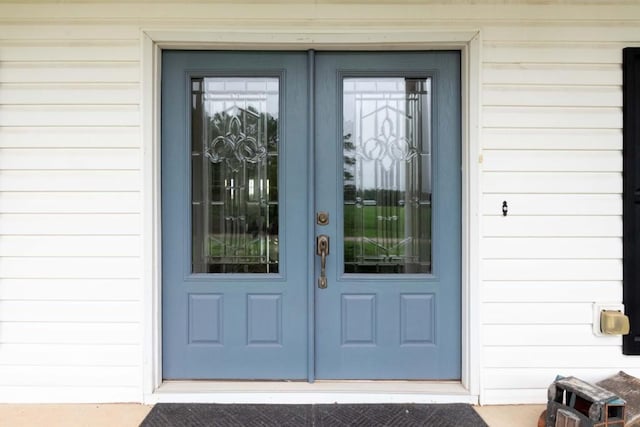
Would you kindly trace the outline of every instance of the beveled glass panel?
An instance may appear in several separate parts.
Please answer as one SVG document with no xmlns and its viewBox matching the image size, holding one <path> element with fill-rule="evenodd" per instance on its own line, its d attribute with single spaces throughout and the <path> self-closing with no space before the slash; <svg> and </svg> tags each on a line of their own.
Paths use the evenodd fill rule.
<svg viewBox="0 0 640 427">
<path fill-rule="evenodd" d="M 343 142 L 344 166 L 344 273 L 431 273 L 431 239 L 432 233 L 431 214 L 431 78 L 359 77 L 343 79 Z"/>
<path fill-rule="evenodd" d="M 256 77 L 208 77 L 192 79 L 192 273 L 278 273 L 278 202 L 277 187 L 278 165 L 278 139 L 279 79 Z"/>
</svg>

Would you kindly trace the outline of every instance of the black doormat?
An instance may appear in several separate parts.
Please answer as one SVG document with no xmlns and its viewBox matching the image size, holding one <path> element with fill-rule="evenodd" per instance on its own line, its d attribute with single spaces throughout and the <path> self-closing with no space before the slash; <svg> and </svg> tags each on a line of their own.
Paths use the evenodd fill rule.
<svg viewBox="0 0 640 427">
<path fill-rule="evenodd" d="M 177 404 L 161 403 L 155 405 L 141 424 L 141 427 L 169 427 L 240 426 L 244 427 L 273 426 L 291 427 L 312 426 L 316 427 L 351 426 L 371 427 L 380 426 L 486 427 L 487 425 L 469 404 L 341 404 L 319 405 L 269 405 L 235 404 Z"/>
</svg>

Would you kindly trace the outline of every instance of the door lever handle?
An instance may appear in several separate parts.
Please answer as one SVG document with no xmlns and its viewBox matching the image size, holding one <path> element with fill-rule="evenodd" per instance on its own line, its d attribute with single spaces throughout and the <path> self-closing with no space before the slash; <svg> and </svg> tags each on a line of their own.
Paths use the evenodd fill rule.
<svg viewBox="0 0 640 427">
<path fill-rule="evenodd" d="M 320 275 L 318 281 L 318 287 L 322 289 L 327 288 L 326 265 L 326 258 L 329 254 L 329 237 L 326 235 L 319 235 L 316 239 L 316 254 L 321 257 L 321 268 Z"/>
</svg>

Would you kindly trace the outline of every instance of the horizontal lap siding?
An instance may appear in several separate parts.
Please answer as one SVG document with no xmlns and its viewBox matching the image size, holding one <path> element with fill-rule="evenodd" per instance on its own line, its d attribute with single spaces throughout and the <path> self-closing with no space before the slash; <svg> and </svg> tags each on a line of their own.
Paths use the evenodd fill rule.
<svg viewBox="0 0 640 427">
<path fill-rule="evenodd" d="M 135 26 L 55 23 L 36 24 L 0 24 L 0 401 L 140 401 L 141 391 L 142 332 L 141 194 L 141 164 L 139 32 Z"/>
<path fill-rule="evenodd" d="M 483 195 L 480 210 L 482 216 L 481 264 L 483 304 L 482 399 L 484 403 L 506 403 L 545 402 L 547 387 L 557 375 L 572 375 L 595 381 L 622 370 L 640 375 L 640 359 L 622 356 L 620 337 L 596 337 L 592 331 L 593 302 L 621 302 L 622 298 L 622 84 L 621 61 L 623 47 L 640 41 L 639 27 L 575 24 L 488 27 L 483 33 L 482 134 Z M 502 216 L 502 201 L 508 204 L 508 216 Z"/>
<path fill-rule="evenodd" d="M 410 2 L 402 5 L 296 1 L 273 4 L 178 2 L 9 3 L 0 5 L 0 349 L 0 401 L 124 401 L 141 399 L 142 292 L 141 235 L 142 201 L 140 79 L 140 28 L 197 29 L 234 32 L 265 27 L 303 32 L 312 26 L 322 31 L 386 31 L 390 29 L 481 29 L 481 126 L 480 269 L 482 306 L 481 355 L 481 394 L 483 403 L 544 402 L 547 386 L 558 373 L 598 379 L 624 368 L 640 376 L 640 359 L 622 356 L 618 337 L 595 337 L 591 332 L 591 305 L 594 301 L 621 302 L 622 81 L 621 48 L 640 44 L 640 8 L 632 3 L 579 5 L 559 1 L 557 5 L 467 2 Z M 502 217 L 502 201 L 508 201 L 510 215 Z"/>
</svg>

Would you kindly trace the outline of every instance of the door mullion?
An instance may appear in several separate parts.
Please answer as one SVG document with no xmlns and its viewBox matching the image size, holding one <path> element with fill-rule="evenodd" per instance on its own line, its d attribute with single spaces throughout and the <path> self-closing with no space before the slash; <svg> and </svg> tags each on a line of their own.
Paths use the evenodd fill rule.
<svg viewBox="0 0 640 427">
<path fill-rule="evenodd" d="M 315 188 L 315 153 L 316 149 L 315 138 L 315 51 L 310 49 L 307 53 L 308 63 L 308 67 L 307 71 L 308 77 L 308 128 L 307 143 L 309 148 L 307 161 L 308 171 L 308 212 L 314 217 L 316 211 Z M 308 297 L 308 382 L 312 384 L 315 380 L 315 265 L 315 252 L 310 246 L 308 254 L 308 279 L 307 283 Z M 310 243 L 315 241 L 315 222 L 309 217 L 308 240 Z"/>
</svg>

